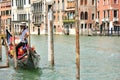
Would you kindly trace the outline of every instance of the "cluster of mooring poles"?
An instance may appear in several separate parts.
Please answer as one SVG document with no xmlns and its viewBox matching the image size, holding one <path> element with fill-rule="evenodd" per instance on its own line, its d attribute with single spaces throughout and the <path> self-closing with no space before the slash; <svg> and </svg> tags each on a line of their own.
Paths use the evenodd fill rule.
<svg viewBox="0 0 120 80">
<path fill-rule="evenodd" d="M 8 52 L 7 42 L 5 38 L 6 37 L 4 32 L 4 30 L 2 34 L 2 27 L 3 25 L 1 23 L 1 16 L 0 19 L 0 62 L 2 62 L 2 53 L 3 55 L 2 48 L 3 43 L 5 47 L 6 59 L 6 64 L 4 65 L 0 65 L 0 68 L 5 68 L 9 67 L 8 58 L 7 50 Z"/>
<path fill-rule="evenodd" d="M 48 61 L 50 62 L 51 66 L 55 67 L 53 66 L 55 65 L 54 62 L 54 46 L 53 31 L 53 1 L 52 0 L 48 0 L 47 2 L 47 6 L 48 10 L 47 9 L 47 14 L 48 24 L 47 22 L 48 26 Z M 78 12 L 78 0 L 75 0 L 75 19 L 76 33 L 76 80 L 80 80 L 80 47 L 79 44 L 80 46 L 79 39 L 79 21 L 78 17 L 79 19 Z"/>
</svg>

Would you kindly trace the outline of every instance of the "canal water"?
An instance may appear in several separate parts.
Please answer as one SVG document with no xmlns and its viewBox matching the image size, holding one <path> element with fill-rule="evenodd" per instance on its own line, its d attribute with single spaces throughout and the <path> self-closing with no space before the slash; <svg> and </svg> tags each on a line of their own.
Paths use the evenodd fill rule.
<svg viewBox="0 0 120 80">
<path fill-rule="evenodd" d="M 4 69 L 0 69 L 0 80 L 76 80 L 76 73 L 75 54 L 75 36 L 56 35 L 54 37 L 54 46 L 55 52 L 54 50 L 55 62 L 55 67 L 53 68 L 50 67 L 48 60 L 47 40 L 47 36 L 43 35 L 38 36 L 36 35 L 32 35 L 31 38 L 31 42 L 34 47 L 35 45 L 35 47 L 37 51 L 41 56 L 41 60 L 39 66 L 40 68 L 36 70 L 29 70 L 23 69 L 15 70 L 13 67 L 13 63 L 10 63 L 10 68 Z M 81 80 L 120 80 L 120 41 L 120 37 L 105 37 L 94 36 L 90 37 L 86 36 L 82 36 L 81 38 L 80 36 L 80 62 L 81 60 L 80 65 L 81 72 L 80 70 L 81 76 L 80 74 Z M 5 59 L 5 56 L 4 57 Z"/>
</svg>

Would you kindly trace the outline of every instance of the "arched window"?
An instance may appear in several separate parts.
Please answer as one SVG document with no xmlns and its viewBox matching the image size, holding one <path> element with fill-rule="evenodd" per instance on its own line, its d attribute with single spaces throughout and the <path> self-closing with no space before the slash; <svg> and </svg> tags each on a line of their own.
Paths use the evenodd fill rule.
<svg viewBox="0 0 120 80">
<path fill-rule="evenodd" d="M 87 0 L 85 0 L 85 5 L 87 5 Z"/>
<path fill-rule="evenodd" d="M 81 15 L 81 20 L 85 19 L 84 18 L 84 13 L 82 11 L 80 15 Z"/>
<path fill-rule="evenodd" d="M 81 5 L 83 5 L 83 0 L 81 0 Z"/>
<path fill-rule="evenodd" d="M 94 5 L 94 0 L 92 0 L 92 5 Z"/>
<path fill-rule="evenodd" d="M 85 12 L 85 20 L 89 19 L 88 18 L 88 14 L 89 13 Z"/>
<path fill-rule="evenodd" d="M 62 0 L 62 10 L 64 10 L 64 0 Z"/>
</svg>

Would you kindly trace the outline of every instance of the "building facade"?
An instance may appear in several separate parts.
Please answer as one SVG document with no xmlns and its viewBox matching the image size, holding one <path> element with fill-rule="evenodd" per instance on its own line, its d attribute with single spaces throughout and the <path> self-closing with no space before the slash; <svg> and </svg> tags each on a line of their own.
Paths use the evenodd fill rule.
<svg viewBox="0 0 120 80">
<path fill-rule="evenodd" d="M 12 21 L 14 25 L 14 29 L 16 33 L 20 31 L 20 26 L 21 22 L 25 22 L 27 25 L 28 27 L 29 23 L 30 21 L 31 23 L 32 18 L 30 17 L 32 16 L 31 11 L 31 0 L 11 0 L 12 2 L 12 10 L 11 8 L 12 12 L 12 15 L 11 13 L 12 19 Z M 32 24 L 30 23 L 30 27 Z M 30 29 L 32 30 L 31 27 Z"/>
<path fill-rule="evenodd" d="M 66 4 L 65 7 L 64 13 L 62 17 L 63 21 L 64 29 L 65 34 L 75 34 L 75 1 L 73 0 L 64 0 L 66 1 L 65 4 Z"/>
<path fill-rule="evenodd" d="M 79 3 L 79 18 L 80 32 L 81 34 L 85 34 L 89 35 L 90 34 L 92 29 L 95 28 L 95 24 L 96 14 L 96 8 L 97 4 L 96 6 L 96 0 L 80 0 Z"/>
<path fill-rule="evenodd" d="M 111 30 L 114 30 L 115 33 L 119 28 L 120 24 L 120 1 L 118 0 L 97 0 L 97 17 L 96 21 L 98 24 L 98 28 L 100 29 L 100 33 L 106 33 L 104 34 L 109 33 L 107 34 L 111 33 Z M 103 32 L 103 31 L 107 31 L 108 32 Z"/>
<path fill-rule="evenodd" d="M 0 26 L 4 29 L 6 29 L 6 28 L 10 30 L 11 32 L 11 0 L 4 0 L 0 2 L 0 6 L 1 20 L 1 25 L 3 26 Z"/>
<path fill-rule="evenodd" d="M 46 0 L 35 0 L 37 1 L 33 1 L 32 6 L 33 10 L 32 11 L 32 18 L 33 28 L 33 32 L 37 33 L 36 32 L 39 34 L 45 34 L 46 32 L 46 10 L 45 6 L 46 8 L 45 1 Z"/>
<path fill-rule="evenodd" d="M 65 1 L 67 0 L 54 0 L 53 7 L 53 19 L 54 33 L 57 34 L 62 34 L 63 32 L 63 25 L 64 27 L 63 22 L 62 16 L 63 18 L 62 14 L 63 16 L 65 5 Z"/>
</svg>

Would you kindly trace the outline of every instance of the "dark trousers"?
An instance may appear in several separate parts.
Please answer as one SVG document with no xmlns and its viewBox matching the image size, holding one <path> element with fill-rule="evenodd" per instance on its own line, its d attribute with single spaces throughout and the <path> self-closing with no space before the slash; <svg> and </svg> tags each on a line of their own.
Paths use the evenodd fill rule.
<svg viewBox="0 0 120 80">
<path fill-rule="evenodd" d="M 26 44 L 27 43 L 20 42 L 16 47 L 16 56 L 18 56 L 18 50 L 22 45 L 24 47 Z"/>
</svg>

